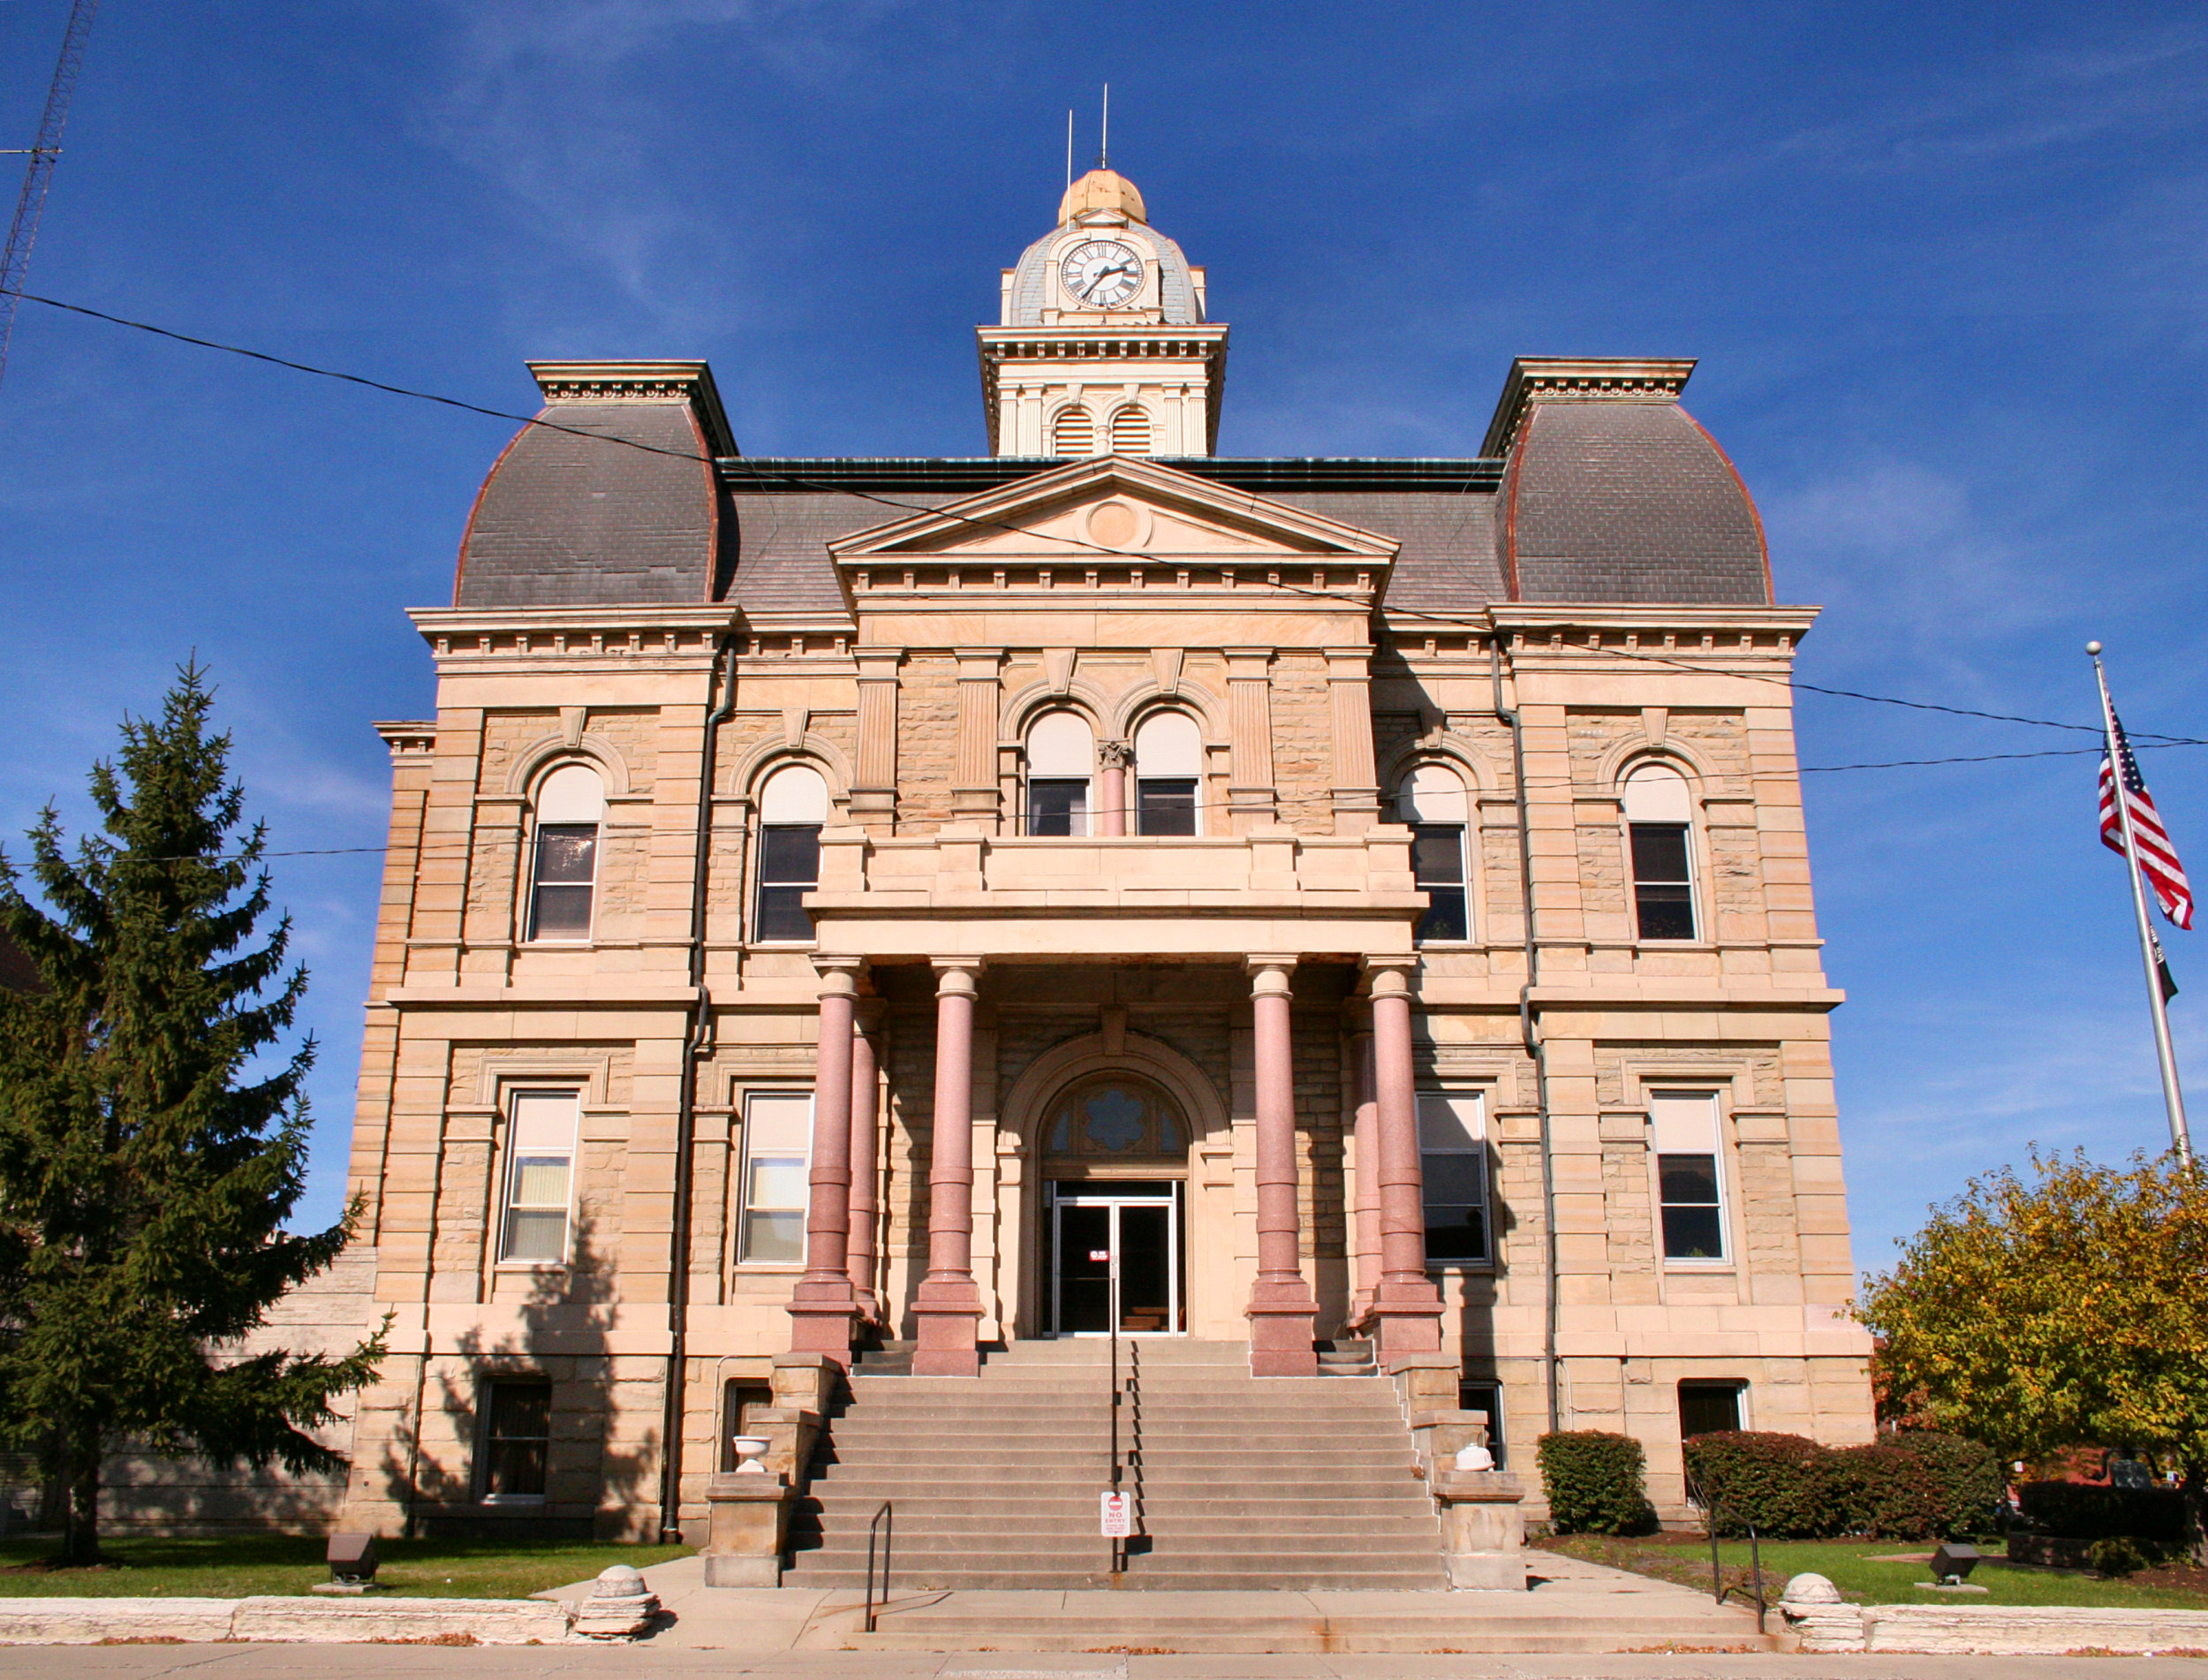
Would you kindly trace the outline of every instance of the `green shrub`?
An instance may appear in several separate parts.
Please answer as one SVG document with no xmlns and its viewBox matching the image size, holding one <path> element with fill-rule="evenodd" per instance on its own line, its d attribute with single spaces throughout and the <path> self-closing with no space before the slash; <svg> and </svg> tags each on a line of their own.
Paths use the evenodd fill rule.
<svg viewBox="0 0 2208 1680">
<path fill-rule="evenodd" d="M 1924 1458 L 1904 1448 L 1884 1442 L 1834 1450 L 1828 1456 L 1841 1488 L 1846 1530 L 1881 1539 L 1920 1540 L 1941 1537 L 1947 1529 L 1947 1512 L 1940 1486 Z"/>
<path fill-rule="evenodd" d="M 2055 1481 L 2026 1483 L 2018 1489 L 2019 1511 L 2025 1525 L 2039 1533 L 2083 1540 L 2130 1538 L 2159 1555 L 2174 1551 L 2187 1544 L 2186 1516 L 2182 1492 L 2172 1488 L 2120 1488 L 2099 1485 Z"/>
<path fill-rule="evenodd" d="M 1595 1430 L 1544 1434 L 1537 1442 L 1537 1459 L 1554 1532 L 1626 1534 L 1651 1532 L 1657 1524 L 1645 1488 L 1645 1457 L 1640 1443 L 1629 1436 Z"/>
<path fill-rule="evenodd" d="M 1929 1431 L 1906 1432 L 1882 1438 L 1885 1443 L 1916 1455 L 1923 1461 L 1940 1487 L 1940 1525 L 1932 1538 L 1966 1538 L 1994 1528 L 2006 1484 L 2001 1463 L 1990 1446 L 1962 1436 Z"/>
<path fill-rule="evenodd" d="M 2137 1542 L 2129 1537 L 2119 1535 L 2095 1540 L 2087 1550 L 2088 1563 L 2092 1570 L 2106 1577 L 2122 1578 L 2147 1566 L 2150 1560 Z"/>
<path fill-rule="evenodd" d="M 1832 1463 L 1834 1455 L 1817 1442 L 1797 1435 L 1762 1432 L 1719 1432 L 1689 1438 L 1683 1445 L 1690 1497 L 1708 1510 L 1714 1501 L 1720 1534 L 1744 1534 L 1751 1525 L 1762 1535 L 1814 1539 L 1841 1532 L 1848 1520 L 1845 1479 Z"/>
<path fill-rule="evenodd" d="M 1999 1463 L 1989 1448 L 1960 1437 L 1928 1433 L 1885 1436 L 1868 1445 L 1834 1450 L 1798 1435 L 1755 1432 L 1722 1432 L 1690 1438 L 1684 1444 L 1690 1496 L 1704 1507 L 1715 1499 L 1719 1532 L 1737 1537 L 1751 1525 L 1760 1535 L 1815 1539 L 1849 1532 L 1902 1540 L 1969 1536 L 1990 1525 L 2002 1487 Z"/>
</svg>

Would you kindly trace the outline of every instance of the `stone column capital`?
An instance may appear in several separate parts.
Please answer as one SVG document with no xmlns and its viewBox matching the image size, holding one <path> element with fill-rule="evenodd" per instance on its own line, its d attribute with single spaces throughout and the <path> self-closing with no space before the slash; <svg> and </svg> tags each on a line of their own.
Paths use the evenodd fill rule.
<svg viewBox="0 0 2208 1680">
<path fill-rule="evenodd" d="M 937 977 L 937 992 L 939 996 L 963 996 L 972 999 L 978 993 L 978 979 L 986 965 L 985 959 L 978 957 L 931 957 L 931 966 Z"/>
<path fill-rule="evenodd" d="M 815 955 L 811 959 L 820 978 L 820 995 L 824 999 L 831 996 L 857 998 L 859 980 L 867 965 L 864 957 L 843 955 Z"/>
<path fill-rule="evenodd" d="M 1298 961 L 1295 955 L 1252 954 L 1245 957 L 1245 970 L 1252 978 L 1252 992 L 1254 995 L 1289 995 L 1291 990 L 1290 976 Z"/>
<path fill-rule="evenodd" d="M 1374 998 L 1393 997 L 1409 998 L 1412 991 L 1412 982 L 1421 961 L 1415 954 L 1365 955 L 1361 960 L 1361 965 L 1368 978 L 1370 995 Z"/>
</svg>

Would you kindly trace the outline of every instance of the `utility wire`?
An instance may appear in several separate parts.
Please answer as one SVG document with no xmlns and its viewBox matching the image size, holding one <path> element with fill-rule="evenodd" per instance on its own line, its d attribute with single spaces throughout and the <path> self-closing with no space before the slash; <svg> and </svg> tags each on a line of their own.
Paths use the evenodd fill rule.
<svg viewBox="0 0 2208 1680">
<path fill-rule="evenodd" d="M 468 412 L 710 467 L 715 458 L 571 426 L 359 375 L 182 332 L 37 294 L 0 287 L 0 293 L 179 342 Z M 1657 663 L 1704 674 L 1716 674 L 1834 696 L 1953 715 L 2098 734 L 2098 727 L 1904 699 L 1813 684 L 1794 677 L 1745 672 L 1711 672 L 1707 666 L 1651 652 L 1582 645 L 1572 649 Z M 784 473 L 765 473 L 745 457 L 733 458 L 761 485 L 773 481 L 818 492 L 850 496 L 907 513 L 928 513 L 1001 534 L 1017 527 Z M 1477 619 L 1391 606 L 1382 609 L 1387 617 L 1472 630 L 1493 628 Z M 1992 754 L 1859 766 L 1802 767 L 1804 773 L 1860 768 L 1896 768 L 1911 765 L 1986 761 L 2030 754 Z M 1070 537 L 1053 537 L 1057 541 L 1107 557 L 1147 562 L 1149 556 Z M 2208 738 L 2177 737 L 2147 731 L 2133 735 L 2134 744 L 2208 745 Z M 1293 593 L 1335 600 L 1329 592 L 1285 582 L 1278 586 Z"/>
<path fill-rule="evenodd" d="M 1798 776 L 2098 754 L 2100 748 L 2075 748 L 2030 752 L 1796 767 Z M 177 854 L 149 858 L 131 858 L 117 851 L 104 860 L 157 863 L 200 861 L 210 865 L 269 859 L 388 853 L 389 844 L 268 851 L 205 858 L 199 854 Z M 418 857 L 442 852 L 461 856 L 485 849 L 473 835 L 459 838 L 424 841 L 412 849 Z M 1272 806 L 1333 806 L 1331 794 L 1304 797 L 1279 797 L 1267 803 Z M 1527 789 L 1587 786 L 1577 778 L 1527 778 Z M 1232 804 L 1201 800 L 1192 808 L 1201 811 L 1233 810 Z M 2187 741 L 2171 741 L 2146 745 L 2134 742 L 2135 750 L 2204 744 Z M 1110 837 L 1091 835 L 1070 837 L 1079 839 Z M 1011 836 L 1000 837 L 1024 838 L 1049 836 Z"/>
</svg>

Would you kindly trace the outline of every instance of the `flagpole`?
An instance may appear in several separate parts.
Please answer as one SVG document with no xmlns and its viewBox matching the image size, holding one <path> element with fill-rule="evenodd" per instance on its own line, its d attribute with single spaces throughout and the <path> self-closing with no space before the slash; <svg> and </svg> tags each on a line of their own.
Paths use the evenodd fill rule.
<svg viewBox="0 0 2208 1680">
<path fill-rule="evenodd" d="M 2162 1086 L 2173 1143 L 2182 1164 L 2192 1161 L 2189 1131 L 2147 905 L 2116 732 L 2115 716 L 2100 656 L 2102 644 L 2092 640 L 2086 648 L 2093 662 L 2104 721 L 2104 733 L 2125 859 L 2127 862 L 2152 1020 Z"/>
</svg>

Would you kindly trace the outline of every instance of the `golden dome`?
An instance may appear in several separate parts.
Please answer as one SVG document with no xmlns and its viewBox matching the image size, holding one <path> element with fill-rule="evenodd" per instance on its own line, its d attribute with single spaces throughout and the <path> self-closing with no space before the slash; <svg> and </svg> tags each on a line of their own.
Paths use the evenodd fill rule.
<svg viewBox="0 0 2208 1680">
<path fill-rule="evenodd" d="M 1137 223 L 1146 223 L 1146 214 L 1142 196 L 1133 184 L 1109 169 L 1099 168 L 1082 176 L 1069 187 L 1062 200 L 1058 223 L 1063 226 L 1083 213 L 1101 209 L 1120 212 Z"/>
</svg>

